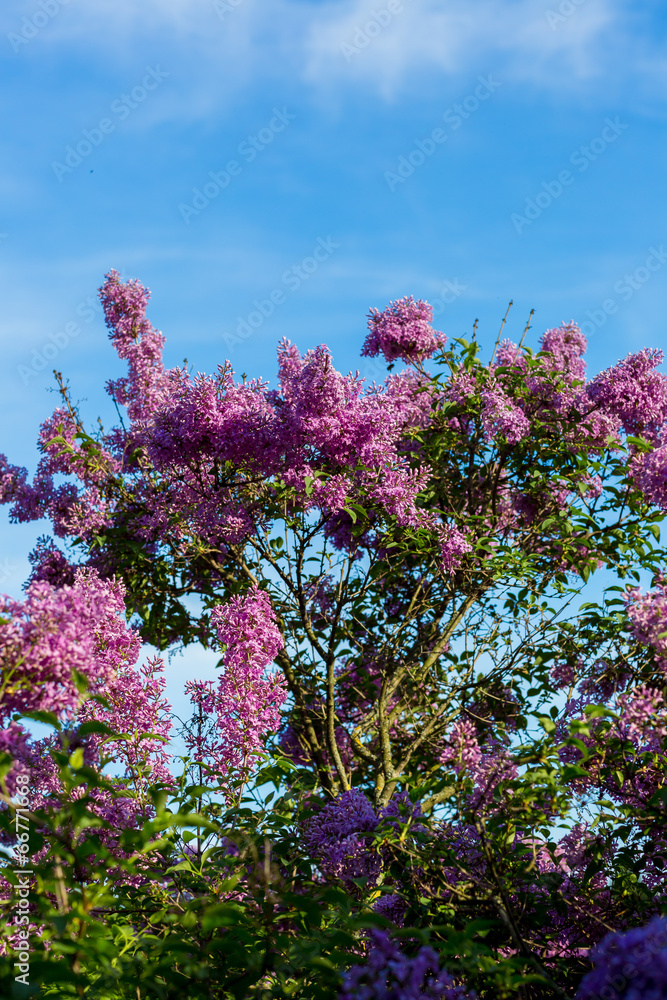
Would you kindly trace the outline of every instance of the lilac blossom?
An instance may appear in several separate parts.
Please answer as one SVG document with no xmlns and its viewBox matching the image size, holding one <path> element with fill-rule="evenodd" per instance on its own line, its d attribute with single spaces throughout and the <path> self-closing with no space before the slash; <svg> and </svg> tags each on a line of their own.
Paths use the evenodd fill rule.
<svg viewBox="0 0 667 1000">
<path fill-rule="evenodd" d="M 627 434 L 640 435 L 655 440 L 660 428 L 667 420 L 667 377 L 656 370 L 663 360 L 663 352 L 656 349 L 646 349 L 631 355 L 598 375 L 587 387 L 588 396 L 604 411 L 618 418 Z"/>
<path fill-rule="evenodd" d="M 267 673 L 266 669 L 283 647 L 284 643 L 267 594 L 254 586 L 245 594 L 213 609 L 211 620 L 223 649 L 224 670 L 216 689 L 211 682 L 188 682 L 187 689 L 193 702 L 202 712 L 214 716 L 215 726 L 203 736 L 193 731 L 187 738 L 189 748 L 199 760 L 205 759 L 224 779 L 233 771 L 246 770 L 265 752 L 266 736 L 279 730 L 281 719 L 280 710 L 287 696 L 284 678 L 276 673 Z"/>
<path fill-rule="evenodd" d="M 55 544 L 52 538 L 45 536 L 40 536 L 37 541 L 36 548 L 27 556 L 33 568 L 29 579 L 29 583 L 40 580 L 51 584 L 55 586 L 72 585 L 75 578 L 76 567 L 70 563 L 64 554 Z"/>
<path fill-rule="evenodd" d="M 445 572 L 451 573 L 460 567 L 466 554 L 473 552 L 473 547 L 466 534 L 453 525 L 443 525 L 438 527 L 437 533 L 439 538 L 440 556 L 441 566 Z"/>
<path fill-rule="evenodd" d="M 656 587 L 651 591 L 645 594 L 638 588 L 629 588 L 626 597 L 626 607 L 629 620 L 630 632 L 642 643 L 654 648 L 659 657 L 658 664 L 667 672 L 667 580 L 659 577 Z"/>
<path fill-rule="evenodd" d="M 92 691 L 103 691 L 124 664 L 137 662 L 140 643 L 138 635 L 127 628 L 125 621 L 124 590 L 121 584 L 111 581 L 102 581 L 93 571 L 80 569 L 76 574 L 74 584 L 57 589 L 47 582 L 38 580 L 29 585 L 25 601 L 20 602 L 7 597 L 0 598 L 0 638 L 3 696 L 0 705 L 0 719 L 7 719 L 12 712 L 50 711 L 64 718 L 72 718 L 81 701 L 74 671 L 87 680 Z"/>
<path fill-rule="evenodd" d="M 15 762 L 8 780 L 11 791 L 19 773 L 29 776 L 30 809 L 56 807 L 63 794 L 57 768 L 49 752 L 53 749 L 83 750 L 83 765 L 110 774 L 116 791 L 94 788 L 89 791 L 90 808 L 113 828 L 103 835 L 112 847 L 117 842 L 119 829 L 142 822 L 151 810 L 147 787 L 154 782 L 172 783 L 167 745 L 171 730 L 171 709 L 164 697 L 163 661 L 157 657 L 137 667 L 141 643 L 138 634 L 126 625 L 123 584 L 102 580 L 90 569 L 77 569 L 72 584 L 57 588 L 43 579 L 30 583 L 23 603 L 7 597 L 0 602 L 0 664 L 1 674 L 0 721 L 4 722 L 0 746 L 11 752 Z M 21 725 L 9 720 L 13 713 L 51 712 L 57 716 L 62 728 L 53 735 L 34 741 Z M 101 721 L 111 732 L 105 738 L 96 733 L 80 736 L 81 724 Z"/>
<path fill-rule="evenodd" d="M 576 1000 L 667 1000 L 667 918 L 656 917 L 645 926 L 633 929 L 623 934 L 609 933 L 592 952 L 590 957 L 595 968 L 583 978 L 576 996 Z"/>
<path fill-rule="evenodd" d="M 136 421 L 148 416 L 156 404 L 165 383 L 165 373 L 162 356 L 165 340 L 162 334 L 153 327 L 145 315 L 150 292 L 136 280 L 121 282 L 117 271 L 112 270 L 105 276 L 106 280 L 99 292 L 111 340 L 120 358 L 128 361 L 129 375 L 108 383 L 108 390 L 120 405 L 127 406 L 131 420 Z"/>
<path fill-rule="evenodd" d="M 662 693 L 643 685 L 618 696 L 617 705 L 619 713 L 618 730 L 623 737 L 635 741 L 641 746 L 657 750 L 663 737 L 667 734 L 665 723 L 667 719 L 667 711 Z"/>
<path fill-rule="evenodd" d="M 389 893 L 381 896 L 373 905 L 373 911 L 389 920 L 398 927 L 403 927 L 405 915 L 407 911 L 407 902 L 395 893 Z"/>
<path fill-rule="evenodd" d="M 495 440 L 500 437 L 508 444 L 516 444 L 530 433 L 530 423 L 521 409 L 499 389 L 494 387 L 483 390 L 481 394 L 482 404 L 481 418 L 484 431 L 488 439 Z"/>
<path fill-rule="evenodd" d="M 653 504 L 667 511 L 667 444 L 663 444 L 661 447 L 636 455 L 633 460 L 631 468 L 633 478 L 637 486 Z M 661 433 L 665 434 L 664 426 Z"/>
<path fill-rule="evenodd" d="M 467 770 L 473 770 L 482 760 L 482 751 L 478 742 L 476 729 L 472 721 L 464 717 L 454 723 L 451 728 L 448 737 L 448 746 L 440 756 L 440 760 L 444 765 L 453 767 L 457 773 Z"/>
<path fill-rule="evenodd" d="M 370 946 L 366 964 L 353 966 L 346 973 L 338 1000 L 438 1000 L 474 1000 L 476 994 L 455 983 L 451 976 L 441 968 L 438 956 L 432 948 L 424 946 L 413 956 L 406 956 L 386 932 L 374 929 L 369 932 Z"/>
<path fill-rule="evenodd" d="M 587 340 L 574 320 L 567 323 L 562 323 L 560 327 L 550 329 L 545 332 L 540 339 L 540 344 L 542 351 L 550 353 L 558 369 L 579 381 L 584 381 L 586 373 L 586 364 L 583 357 L 587 349 Z"/>
<path fill-rule="evenodd" d="M 308 850 L 312 852 L 325 875 L 342 879 L 347 883 L 356 878 L 368 878 L 374 881 L 381 871 L 381 859 L 377 853 L 371 850 L 368 843 L 369 835 L 375 831 L 379 823 L 379 817 L 362 791 L 351 789 L 323 807 L 308 823 L 304 831 L 304 841 Z"/>
<path fill-rule="evenodd" d="M 432 356 L 444 344 L 446 339 L 443 334 L 432 329 L 433 308 L 422 300 L 415 301 L 411 296 L 391 302 L 389 306 L 381 312 L 371 308 L 368 319 L 369 332 L 362 350 L 362 356 L 374 357 L 382 353 L 388 362 L 392 362 L 399 358 L 407 362 L 421 361 Z"/>
<path fill-rule="evenodd" d="M 526 366 L 526 360 L 525 355 L 517 344 L 507 338 L 503 338 L 500 342 L 495 354 L 496 367 L 515 367 L 523 371 Z"/>
</svg>

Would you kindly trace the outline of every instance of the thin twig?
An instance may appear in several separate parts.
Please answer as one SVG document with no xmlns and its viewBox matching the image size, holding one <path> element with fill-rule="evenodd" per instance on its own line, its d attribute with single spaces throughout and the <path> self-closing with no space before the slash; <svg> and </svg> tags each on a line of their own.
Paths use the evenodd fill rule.
<svg viewBox="0 0 667 1000">
<path fill-rule="evenodd" d="M 508 315 L 510 310 L 513 305 L 513 300 L 510 300 L 505 314 L 502 320 L 501 326 L 495 343 L 493 353 L 491 359 L 490 364 L 492 364 L 495 357 L 496 351 L 499 344 Z"/>
<path fill-rule="evenodd" d="M 535 309 L 531 309 L 529 317 L 525 327 L 519 344 L 519 349 L 523 344 L 524 340 L 528 331 L 531 327 L 531 321 L 535 313 Z"/>
</svg>

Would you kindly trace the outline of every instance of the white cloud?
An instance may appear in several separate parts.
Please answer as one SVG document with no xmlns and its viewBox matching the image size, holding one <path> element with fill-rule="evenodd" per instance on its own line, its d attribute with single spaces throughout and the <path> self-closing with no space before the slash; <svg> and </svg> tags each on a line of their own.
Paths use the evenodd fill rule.
<svg viewBox="0 0 667 1000">
<path fill-rule="evenodd" d="M 284 89 L 305 83 L 320 103 L 355 89 L 394 100 L 406 92 L 412 96 L 423 88 L 425 79 L 474 79 L 481 72 L 502 73 L 505 81 L 528 82 L 550 92 L 570 94 L 586 84 L 595 100 L 616 86 L 616 101 L 631 77 L 639 88 L 663 79 L 665 70 L 648 17 L 629 20 L 628 0 L 405 0 L 141 0 L 96 0 L 87 4 L 67 4 L 15 58 L 39 58 L 45 46 L 101 57 L 101 68 L 127 72 L 140 59 L 157 58 L 182 70 L 178 94 L 169 98 L 174 117 L 202 118 L 232 101 L 242 90 L 277 85 Z M 33 10 L 27 0 L 20 10 L 5 7 L 0 16 L 3 31 L 17 30 L 23 14 Z"/>
<path fill-rule="evenodd" d="M 464 0 L 452 0 L 445 4 L 436 0 L 401 0 L 400 5 L 394 0 L 392 12 L 387 2 L 372 4 L 365 0 L 352 0 L 345 4 L 328 4 L 328 15 L 312 22 L 308 35 L 308 78 L 313 82 L 332 85 L 346 79 L 373 87 L 389 98 L 425 71 L 439 71 L 445 75 L 473 74 L 483 69 L 502 71 L 511 78 L 537 80 L 541 85 L 563 87 L 570 80 L 577 82 L 600 71 L 603 58 L 602 42 L 619 17 L 612 0 L 583 0 L 583 4 L 552 27 L 544 9 L 532 0 L 478 0 L 473 4 Z M 557 12 L 562 0 L 556 0 L 552 8 Z"/>
</svg>

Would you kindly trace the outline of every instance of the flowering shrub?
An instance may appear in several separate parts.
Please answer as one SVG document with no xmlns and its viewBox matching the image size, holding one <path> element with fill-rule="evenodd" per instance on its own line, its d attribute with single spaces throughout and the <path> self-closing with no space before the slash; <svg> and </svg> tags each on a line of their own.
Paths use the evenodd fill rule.
<svg viewBox="0 0 667 1000">
<path fill-rule="evenodd" d="M 665 516 L 667 389 L 660 351 L 642 350 L 588 380 L 585 337 L 573 321 L 546 331 L 536 347 L 502 340 L 485 363 L 477 339 L 449 341 L 432 328 L 429 304 L 406 297 L 370 314 L 364 355 L 385 357 L 391 372 L 380 386 L 337 371 L 326 345 L 301 353 L 286 340 L 279 345 L 276 381 L 236 379 L 229 362 L 209 376 L 163 365 L 164 338 L 147 319 L 148 291 L 111 271 L 100 291 L 111 341 L 128 372 L 105 387 L 126 417 L 118 426 L 88 433 L 60 375 L 61 404 L 41 426 L 35 476 L 0 457 L 0 498 L 16 522 L 48 518 L 54 534 L 39 539 L 24 600 L 3 599 L 0 609 L 0 824 L 8 861 L 0 895 L 9 917 L 30 848 L 31 989 L 54 997 L 351 1000 L 430 997 L 530 998 L 663 995 L 660 948 L 622 986 L 614 985 L 660 931 L 667 904 L 667 602 L 660 526 Z M 218 681 L 188 680 L 193 716 L 181 724 L 185 755 L 168 758 L 172 726 L 159 657 L 138 668 L 142 639 L 161 649 L 196 643 L 221 651 Z M 14 991 L 16 928 L 7 920 L 0 973 L 7 996 Z M 31 826 L 26 840 L 17 833 L 22 808 Z"/>
<path fill-rule="evenodd" d="M 667 919 L 656 917 L 645 927 L 635 929 L 623 934 L 608 934 L 592 953 L 594 970 L 586 975 L 577 993 L 577 1000 L 596 1000 L 599 996 L 613 1000 L 630 1000 L 634 998 L 654 998 L 660 1000 L 667 996 Z"/>
<path fill-rule="evenodd" d="M 366 964 L 352 967 L 346 974 L 340 1000 L 434 1000 L 441 998 L 445 1000 L 464 1000 L 467 996 L 474 1000 L 475 993 L 466 993 L 463 988 L 455 986 L 451 977 L 439 968 L 438 956 L 430 947 L 422 947 L 413 958 L 407 958 L 385 933 L 376 930 L 370 933 L 372 944 Z"/>
</svg>

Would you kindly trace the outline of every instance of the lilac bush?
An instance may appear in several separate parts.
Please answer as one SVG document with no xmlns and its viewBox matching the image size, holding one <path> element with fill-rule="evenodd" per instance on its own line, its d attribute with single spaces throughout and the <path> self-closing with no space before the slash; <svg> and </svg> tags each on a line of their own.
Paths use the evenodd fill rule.
<svg viewBox="0 0 667 1000">
<path fill-rule="evenodd" d="M 609 933 L 593 951 L 591 957 L 594 967 L 584 978 L 577 993 L 576 1000 L 664 1000 L 667 996 L 667 918 L 656 917 L 644 927 L 635 928 L 624 934 Z"/>
<path fill-rule="evenodd" d="M 396 997 L 552 998 L 611 988 L 667 907 L 667 601 L 662 526 L 667 510 L 667 383 L 660 350 L 645 349 L 589 376 L 584 335 L 572 320 L 547 330 L 538 341 L 500 339 L 486 362 L 478 338 L 451 340 L 432 327 L 432 307 L 409 296 L 370 311 L 362 354 L 389 362 L 381 385 L 337 370 L 326 344 L 301 352 L 286 339 L 278 345 L 276 379 L 237 377 L 227 360 L 211 374 L 164 366 L 164 337 L 148 320 L 149 291 L 111 271 L 100 291 L 112 346 L 128 370 L 105 387 L 124 419 L 89 433 L 59 373 L 60 404 L 40 427 L 35 475 L 0 457 L 0 497 L 14 522 L 50 521 L 52 529 L 38 540 L 24 599 L 0 603 L 0 822 L 8 857 L 23 845 L 12 822 L 26 803 L 36 847 L 33 927 L 42 927 L 43 995 L 247 1000 Z M 139 666 L 142 640 L 164 651 L 196 642 L 221 654 L 217 680 L 188 679 L 193 716 L 180 722 L 186 753 L 178 762 L 169 757 L 173 721 L 164 697 L 164 664 L 158 655 Z M 625 988 L 627 997 L 661 989 L 659 950 Z M 8 871 L 2 897 L 9 908 L 15 877 Z M 48 736 L 34 735 L 34 721 L 52 726 Z"/>
</svg>

